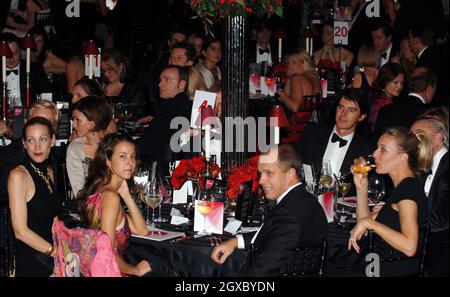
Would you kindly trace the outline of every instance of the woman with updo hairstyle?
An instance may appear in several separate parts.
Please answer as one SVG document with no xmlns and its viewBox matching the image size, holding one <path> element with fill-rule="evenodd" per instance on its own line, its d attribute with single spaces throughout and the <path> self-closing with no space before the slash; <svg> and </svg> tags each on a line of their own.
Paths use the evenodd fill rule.
<svg viewBox="0 0 450 297">
<path fill-rule="evenodd" d="M 427 218 L 428 203 L 422 183 L 418 177 L 419 174 L 430 171 L 432 159 L 432 146 L 430 140 L 423 134 L 414 134 L 404 127 L 395 127 L 387 130 L 378 140 L 378 146 L 373 155 L 376 166 L 376 173 L 388 175 L 392 181 L 394 188 L 379 211 L 371 213 L 369 209 L 368 192 L 368 174 L 352 171 L 357 194 L 357 206 L 356 210 L 357 224 L 352 230 L 348 245 L 348 249 L 354 248 L 359 254 L 360 250 L 359 242 L 367 231 L 371 230 L 384 240 L 390 246 L 409 257 L 415 256 L 419 241 L 419 230 L 426 226 Z M 418 263 L 412 261 L 402 266 L 392 267 L 388 265 L 381 272 L 386 276 L 395 274 L 399 275 L 417 272 Z M 358 158 L 355 163 L 364 162 Z M 398 265 L 398 262 L 393 264 Z"/>
<path fill-rule="evenodd" d="M 78 203 L 82 225 L 87 228 L 101 230 L 108 234 L 115 252 L 115 259 L 122 274 L 129 275 L 142 276 L 151 271 L 150 264 L 145 260 L 140 261 L 136 266 L 127 263 L 124 258 L 125 252 L 132 234 L 147 235 L 147 226 L 141 213 L 130 193 L 127 181 L 133 177 L 136 167 L 136 147 L 131 138 L 123 134 L 114 133 L 106 136 L 101 142 L 90 167 L 85 186 L 80 192 Z M 127 213 L 123 208 L 121 202 L 127 207 Z"/>
<path fill-rule="evenodd" d="M 68 145 L 66 160 L 68 174 L 73 193 L 77 195 L 78 191 L 83 187 L 88 168 L 91 161 L 95 155 L 98 145 L 108 132 L 107 129 L 112 119 L 112 113 L 110 105 L 104 97 L 89 96 L 80 100 L 73 108 L 72 114 L 73 122 L 73 128 L 74 132 L 78 137 Z"/>
<path fill-rule="evenodd" d="M 76 82 L 72 91 L 72 97 L 71 102 L 72 104 L 76 104 L 79 100 L 87 96 L 103 96 L 104 94 L 103 87 L 100 82 L 96 79 L 82 78 Z"/>
</svg>

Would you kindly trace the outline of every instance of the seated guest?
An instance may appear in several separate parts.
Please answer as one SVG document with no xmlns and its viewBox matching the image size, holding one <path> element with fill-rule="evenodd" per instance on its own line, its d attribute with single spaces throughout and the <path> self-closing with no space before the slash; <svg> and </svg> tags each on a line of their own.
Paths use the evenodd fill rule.
<svg viewBox="0 0 450 297">
<path fill-rule="evenodd" d="M 360 89 L 363 95 L 368 97 L 370 103 L 372 96 L 372 87 L 378 76 L 379 72 L 380 57 L 378 53 L 373 46 L 362 45 L 358 51 L 357 58 L 357 62 L 359 67 L 359 71 L 355 73 L 353 78 L 352 87 L 356 89 Z"/>
<path fill-rule="evenodd" d="M 271 45 L 272 29 L 269 22 L 266 20 L 260 20 L 255 23 L 254 29 L 256 40 L 250 43 L 249 52 L 249 63 L 262 63 L 264 62 L 268 65 L 272 65 L 278 62 L 276 56 L 278 49 L 272 46 Z"/>
<path fill-rule="evenodd" d="M 182 67 L 195 65 L 194 64 L 195 60 L 196 57 L 194 48 L 189 44 L 184 42 L 176 42 L 172 47 L 172 49 L 169 58 L 169 65 L 177 65 Z"/>
<path fill-rule="evenodd" d="M 394 63 L 388 62 L 381 68 L 375 81 L 373 85 L 373 98 L 370 104 L 370 112 L 368 121 L 372 132 L 374 131 L 380 109 L 386 105 L 392 104 L 395 99 L 400 95 L 402 91 L 404 86 L 405 74 L 403 68 L 399 65 Z"/>
<path fill-rule="evenodd" d="M 221 43 L 218 39 L 212 38 L 206 38 L 202 46 L 202 53 L 204 57 L 204 61 L 199 61 L 196 66 L 203 78 L 208 88 L 213 87 L 216 83 L 222 79 L 221 71 L 218 65 L 222 58 L 222 48 Z"/>
<path fill-rule="evenodd" d="M 71 104 L 75 104 L 81 99 L 88 96 L 104 96 L 103 87 L 98 80 L 95 79 L 83 78 L 76 82 L 73 88 L 72 93 Z"/>
<path fill-rule="evenodd" d="M 187 39 L 187 43 L 191 45 L 195 50 L 195 57 L 196 55 L 195 62 L 197 62 L 201 58 L 202 54 L 202 49 L 203 39 L 204 39 L 201 34 L 197 33 L 192 33 Z"/>
<path fill-rule="evenodd" d="M 280 89 L 277 91 L 280 96 L 279 98 L 290 111 L 295 112 L 301 108 L 304 96 L 312 96 L 320 93 L 321 91 L 320 79 L 315 70 L 310 57 L 304 50 L 296 50 L 286 56 L 286 72 L 288 76 L 288 81 L 284 89 Z"/>
<path fill-rule="evenodd" d="M 127 180 L 133 177 L 136 167 L 136 150 L 132 139 L 127 136 L 113 133 L 105 137 L 100 144 L 87 176 L 85 186 L 81 191 L 79 196 L 80 216 L 83 226 L 87 228 L 105 231 L 113 244 L 113 248 L 116 254 L 115 258 L 122 274 L 141 276 L 151 271 L 150 264 L 144 259 L 135 266 L 125 262 L 124 256 L 131 234 L 147 235 L 147 226 L 141 213 L 129 191 Z M 128 211 L 124 211 L 121 203 L 125 204 Z"/>
<path fill-rule="evenodd" d="M 72 141 L 68 147 L 66 159 L 67 171 L 72 190 L 75 195 L 83 188 L 89 165 L 96 153 L 99 144 L 101 140 L 107 133 L 107 128 L 112 118 L 111 108 L 108 102 L 102 97 L 89 96 L 82 99 L 74 106 L 72 114 L 73 120 L 73 128 L 78 138 Z"/>
<path fill-rule="evenodd" d="M 394 57 L 398 55 L 398 49 L 393 40 L 392 41 L 393 35 L 393 30 L 390 24 L 384 21 L 375 24 L 372 28 L 371 32 L 373 44 L 379 53 L 381 60 L 379 66 L 380 68 L 387 63 Z"/>
<path fill-rule="evenodd" d="M 373 151 L 372 146 L 368 138 L 356 132 L 357 126 L 366 119 L 368 111 L 368 105 L 367 98 L 363 97 L 357 90 L 348 89 L 340 99 L 336 109 L 335 123 L 334 127 L 312 123 L 307 126 L 301 140 L 297 145 L 297 150 L 304 163 L 312 166 L 316 171 L 320 170 L 323 160 L 329 160 L 331 164 L 331 169 L 333 174 L 346 173 L 349 171 L 354 159 L 360 156 L 367 156 Z"/>
<path fill-rule="evenodd" d="M 393 104 L 385 106 L 380 110 L 375 129 L 375 137 L 383 132 L 389 127 L 400 126 L 407 128 L 411 126 L 417 117 L 419 115 L 426 110 L 433 98 L 436 87 L 436 77 L 429 69 L 423 68 L 416 68 L 413 72 L 410 80 L 408 84 L 409 94 L 398 98 Z"/>
<path fill-rule="evenodd" d="M 149 102 L 145 85 L 133 78 L 129 61 L 122 53 L 114 49 L 109 49 L 103 52 L 101 66 L 103 75 L 106 80 L 105 92 L 105 96 L 109 97 L 113 97 L 112 104 L 122 103 L 128 105 L 128 111 L 133 114 L 130 120 L 135 120 L 139 119 L 143 116 L 148 114 Z"/>
<path fill-rule="evenodd" d="M 411 47 L 408 36 L 406 37 L 401 40 L 400 47 L 400 51 L 398 56 L 392 58 L 391 61 L 400 65 L 401 65 L 405 72 L 406 80 L 408 81 L 417 62 L 417 60 L 416 56 Z"/>
<path fill-rule="evenodd" d="M 168 65 L 161 73 L 159 86 L 161 101 L 158 105 L 158 111 L 145 130 L 137 145 L 140 156 L 144 159 L 154 161 L 169 161 L 173 158 L 172 151 L 170 147 L 171 138 L 177 130 L 169 128 L 172 120 L 177 117 L 182 117 L 190 121 L 192 106 L 192 101 L 187 97 L 186 90 L 188 79 L 188 75 L 185 68 L 173 65 Z"/>
<path fill-rule="evenodd" d="M 367 231 L 371 230 L 395 249 L 410 257 L 416 255 L 419 239 L 419 230 L 426 226 L 427 216 L 427 200 L 421 183 L 416 174 L 426 172 L 430 169 L 431 161 L 431 144 L 424 134 L 414 134 L 405 128 L 389 128 L 378 140 L 378 147 L 373 154 L 378 174 L 388 174 L 395 187 L 384 205 L 379 212 L 371 215 L 368 204 L 368 180 L 367 173 L 352 172 L 357 194 L 357 206 L 356 210 L 357 220 L 356 226 L 352 229 L 348 244 L 348 249 L 354 248 L 359 254 L 360 248 L 358 242 Z M 394 262 L 381 266 L 380 274 L 384 276 L 408 274 L 417 272 L 417 263 L 406 264 L 404 266 Z"/>
<path fill-rule="evenodd" d="M 279 276 L 282 259 L 299 247 L 310 247 L 321 243 L 327 237 L 327 221 L 322 208 L 315 197 L 306 191 L 301 179 L 301 162 L 291 145 L 282 145 L 270 149 L 267 153 L 260 154 L 258 169 L 260 176 L 259 182 L 264 191 L 266 199 L 276 202 L 276 206 L 270 211 L 258 232 L 239 235 L 215 247 L 210 257 L 217 263 L 223 264 L 236 248 L 243 249 L 250 249 L 250 244 L 254 246 L 254 252 L 249 255 L 241 271 L 241 276 L 275 277 Z"/>
<path fill-rule="evenodd" d="M 57 195 L 54 180 L 54 173 L 48 163 L 48 159 L 51 148 L 55 143 L 55 134 L 53 124 L 43 117 L 35 117 L 25 123 L 23 135 L 23 145 L 26 152 L 25 157 L 17 167 L 9 173 L 8 184 L 9 205 L 11 212 L 11 220 L 16 240 L 15 263 L 16 267 L 15 276 L 34 276 L 49 277 L 53 271 L 53 243 L 51 230 L 53 222 L 60 210 L 61 202 Z"/>
<path fill-rule="evenodd" d="M 425 261 L 427 275 L 432 276 L 448 276 L 449 266 L 448 258 L 449 254 L 449 172 L 448 150 L 449 134 L 448 126 L 449 116 L 447 107 L 431 109 L 419 116 L 411 128 L 411 132 L 416 134 L 423 133 L 431 140 L 433 157 L 431 169 L 430 173 L 426 177 L 424 187 L 424 191 L 428 198 L 429 223 L 431 228 L 431 232 L 428 241 L 428 252 Z"/>
<path fill-rule="evenodd" d="M 341 61 L 345 62 L 346 67 L 351 67 L 353 61 L 354 55 L 348 50 L 343 47 L 334 47 L 334 34 L 333 23 L 327 22 L 323 25 L 321 38 L 322 38 L 323 47 L 313 53 L 314 66 L 321 68 L 329 68 L 323 66 L 328 65 L 332 65 L 334 69 L 338 69 L 341 67 L 340 63 Z"/>
</svg>

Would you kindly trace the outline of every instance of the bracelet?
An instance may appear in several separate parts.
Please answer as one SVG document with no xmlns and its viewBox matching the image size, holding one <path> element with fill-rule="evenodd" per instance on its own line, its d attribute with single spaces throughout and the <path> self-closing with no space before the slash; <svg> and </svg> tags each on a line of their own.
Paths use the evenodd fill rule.
<svg viewBox="0 0 450 297">
<path fill-rule="evenodd" d="M 51 256 L 51 254 L 52 254 L 54 249 L 53 245 L 50 245 L 50 246 L 46 252 L 45 253 L 46 256 Z"/>
</svg>

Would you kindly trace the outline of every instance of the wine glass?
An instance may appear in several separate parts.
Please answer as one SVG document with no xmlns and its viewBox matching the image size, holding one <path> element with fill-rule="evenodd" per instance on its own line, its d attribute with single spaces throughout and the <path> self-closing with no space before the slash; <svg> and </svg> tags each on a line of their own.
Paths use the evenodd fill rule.
<svg viewBox="0 0 450 297">
<path fill-rule="evenodd" d="M 384 178 L 382 175 L 377 174 L 373 174 L 368 177 L 368 196 L 371 202 L 375 204 L 378 204 L 385 195 L 386 194 L 386 190 Z"/>
<path fill-rule="evenodd" d="M 149 210 L 148 207 L 152 207 L 152 219 L 151 226 L 155 227 L 155 208 L 159 206 L 161 203 L 163 199 L 163 194 L 161 181 L 159 178 L 155 177 L 155 179 L 149 182 L 145 190 L 145 199 L 147 206 L 147 218 L 146 222 L 148 223 L 148 214 Z"/>
<path fill-rule="evenodd" d="M 329 160 L 323 160 L 322 166 L 321 169 L 321 175 L 319 181 L 319 183 L 322 189 L 324 190 L 328 190 L 331 186 L 333 182 L 332 174 L 331 169 L 331 165 Z"/>
<path fill-rule="evenodd" d="M 162 193 L 163 197 L 163 201 L 164 202 L 159 205 L 158 209 L 159 217 L 154 221 L 159 222 L 165 222 L 169 221 L 167 219 L 162 217 L 161 214 L 161 212 L 162 204 L 165 203 L 169 203 L 171 199 L 172 191 L 171 183 L 170 182 L 170 178 L 166 177 L 162 177 L 161 179 Z"/>
<path fill-rule="evenodd" d="M 362 174 L 367 173 L 376 167 L 375 162 L 375 161 L 372 155 L 371 155 L 367 157 L 366 158 L 362 157 L 357 158 L 352 166 L 352 168 L 353 172 Z"/>
<path fill-rule="evenodd" d="M 203 231 L 198 232 L 199 235 L 210 235 L 210 234 L 206 229 L 206 217 L 212 212 L 213 208 L 213 202 L 210 200 L 209 191 L 205 189 L 201 189 L 203 190 L 199 190 L 200 192 L 198 196 L 197 204 L 196 206 L 198 210 L 202 215 L 204 224 L 203 225 Z"/>
</svg>

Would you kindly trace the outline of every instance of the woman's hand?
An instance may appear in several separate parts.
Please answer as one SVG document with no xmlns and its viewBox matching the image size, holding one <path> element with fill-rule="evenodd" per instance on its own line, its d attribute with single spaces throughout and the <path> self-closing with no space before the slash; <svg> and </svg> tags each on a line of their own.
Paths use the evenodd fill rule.
<svg viewBox="0 0 450 297">
<path fill-rule="evenodd" d="M 366 217 L 358 221 L 358 222 L 355 227 L 351 230 L 348 245 L 348 249 L 349 251 L 353 247 L 357 253 L 360 253 L 360 248 L 357 242 L 361 239 L 363 235 L 366 235 L 370 225 L 371 221 L 373 221 L 370 217 Z"/>
<path fill-rule="evenodd" d="M 127 182 L 128 181 L 124 179 L 121 185 L 118 190 L 118 194 L 121 196 L 125 203 L 125 199 L 130 198 L 131 198 L 131 195 Z"/>
<path fill-rule="evenodd" d="M 149 262 L 145 260 L 143 260 L 136 265 L 137 271 L 137 276 L 142 276 L 152 271 L 152 269 Z"/>
<path fill-rule="evenodd" d="M 367 171 L 366 173 L 355 172 L 353 165 L 351 168 L 351 173 L 352 171 L 355 187 L 357 191 L 359 191 L 363 190 L 367 191 L 368 187 L 368 175 Z M 354 160 L 354 165 L 359 165 L 360 161 L 361 163 L 363 161 L 359 159 L 361 158 L 358 158 Z"/>
</svg>

